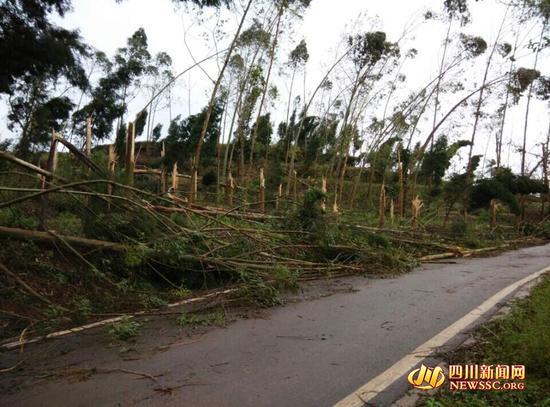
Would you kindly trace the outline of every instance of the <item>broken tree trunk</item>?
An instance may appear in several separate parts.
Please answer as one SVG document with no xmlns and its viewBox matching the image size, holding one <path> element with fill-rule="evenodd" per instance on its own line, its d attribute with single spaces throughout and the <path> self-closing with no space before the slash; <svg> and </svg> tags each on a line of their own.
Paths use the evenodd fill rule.
<svg viewBox="0 0 550 407">
<path fill-rule="evenodd" d="M 0 151 L 0 158 L 13 163 L 24 168 L 25 168 L 42 176 L 50 176 L 54 177 L 52 173 L 39 167 L 18 158 L 4 151 Z"/>
<path fill-rule="evenodd" d="M 47 170 L 52 173 L 52 178 L 55 173 L 57 166 L 57 142 L 59 137 L 57 133 L 54 131 L 52 131 L 52 136 L 49 153 L 47 165 Z"/>
<path fill-rule="evenodd" d="M 234 180 L 231 172 L 229 172 L 227 180 L 226 190 L 227 200 L 228 205 L 231 207 L 233 206 L 234 192 L 235 185 L 234 184 Z"/>
<path fill-rule="evenodd" d="M 386 197 L 384 181 L 381 186 L 380 194 L 379 199 L 379 228 L 383 228 L 384 227 L 385 219 L 385 213 Z"/>
<path fill-rule="evenodd" d="M 135 158 L 135 126 L 133 122 L 129 122 L 127 132 L 126 146 L 125 165 L 126 181 L 127 185 L 133 186 L 134 180 Z"/>
<path fill-rule="evenodd" d="M 411 203 L 412 216 L 412 220 L 411 224 L 412 230 L 416 230 L 417 223 L 421 208 L 423 207 L 423 203 L 422 202 L 417 195 L 414 200 Z"/>
<path fill-rule="evenodd" d="M 108 171 L 110 179 L 114 180 L 115 178 L 115 171 L 117 159 L 115 147 L 114 143 L 108 146 Z M 108 185 L 107 183 L 107 193 L 108 195 L 112 195 L 113 191 L 113 186 L 110 182 Z M 111 203 L 109 201 L 108 206 L 109 211 Z"/>
<path fill-rule="evenodd" d="M 53 179 L 54 175 L 57 165 L 57 142 L 58 136 L 56 132 L 52 129 L 52 136 L 50 145 L 50 149 L 48 157 L 47 165 L 47 169 L 51 174 L 51 176 L 45 176 L 41 177 L 41 189 L 43 190 L 48 189 Z M 40 225 L 41 228 L 45 230 L 47 226 L 46 222 L 48 206 L 48 196 L 44 194 L 41 198 Z"/>
<path fill-rule="evenodd" d="M 279 184 L 278 189 L 276 201 L 275 206 L 276 204 L 276 210 L 278 210 L 280 206 L 280 204 L 282 197 L 282 184 Z"/>
<path fill-rule="evenodd" d="M 297 202 L 297 172 L 295 169 L 293 172 L 293 199 L 296 204 Z"/>
<path fill-rule="evenodd" d="M 173 165 L 172 174 L 172 179 L 171 192 L 176 192 L 178 188 L 178 172 L 177 163 L 176 161 Z"/>
<path fill-rule="evenodd" d="M 91 117 L 88 117 L 86 121 L 86 145 L 85 149 L 86 155 L 89 159 L 91 156 L 91 148 L 92 128 L 92 124 Z"/>
<path fill-rule="evenodd" d="M 496 226 L 496 220 L 497 204 L 495 199 L 492 199 L 490 202 L 490 229 L 493 230 Z"/>
<path fill-rule="evenodd" d="M 321 191 L 325 196 L 327 192 L 327 184 L 326 177 L 324 176 L 322 178 Z M 324 196 L 321 201 L 321 209 L 324 211 L 326 211 L 326 199 Z"/>
<path fill-rule="evenodd" d="M 260 210 L 263 214 L 265 211 L 265 181 L 263 168 L 260 168 L 259 181 L 259 202 Z"/>
<path fill-rule="evenodd" d="M 198 186 L 198 173 L 196 168 L 194 165 L 192 166 L 194 169 L 191 178 L 191 190 L 189 202 L 194 202 L 197 200 Z"/>
<path fill-rule="evenodd" d="M 399 161 L 398 166 L 399 187 L 398 204 L 398 216 L 403 218 L 404 214 L 404 205 L 405 197 L 404 182 L 403 165 L 401 161 L 400 152 L 398 152 Z"/>
<path fill-rule="evenodd" d="M 390 202 L 390 218 L 392 226 L 393 226 L 394 222 L 394 199 L 391 199 Z"/>
<path fill-rule="evenodd" d="M 39 242 L 52 243 L 56 242 L 57 240 L 51 233 L 46 232 L 22 229 L 18 228 L 12 228 L 0 226 L 0 236 L 23 240 L 30 240 Z M 77 237 L 58 235 L 64 240 L 72 245 L 97 249 L 104 249 L 116 251 L 125 251 L 128 247 L 122 244 L 118 243 L 104 241 Z"/>
<path fill-rule="evenodd" d="M 67 140 L 58 134 L 57 141 L 62 144 L 77 158 L 81 161 L 93 171 L 98 175 L 102 177 L 106 177 L 106 174 L 104 170 L 96 164 L 88 157 L 81 151 Z"/>
<path fill-rule="evenodd" d="M 161 147 L 161 162 L 162 160 L 161 169 L 160 179 L 161 183 L 161 191 L 163 194 L 166 193 L 166 168 L 164 164 L 164 159 L 166 154 L 165 147 L 165 143 L 163 140 Z"/>
</svg>

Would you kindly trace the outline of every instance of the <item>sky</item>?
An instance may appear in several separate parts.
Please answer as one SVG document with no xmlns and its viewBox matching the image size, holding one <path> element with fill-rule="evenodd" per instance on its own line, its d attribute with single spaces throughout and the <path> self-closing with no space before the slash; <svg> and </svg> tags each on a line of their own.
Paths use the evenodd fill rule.
<svg viewBox="0 0 550 407">
<path fill-rule="evenodd" d="M 54 19 L 61 26 L 79 31 L 85 42 L 111 55 L 124 44 L 127 38 L 141 26 L 147 32 L 150 54 L 165 50 L 172 58 L 175 74 L 193 65 L 193 57 L 198 60 L 213 53 L 213 41 L 204 42 L 203 35 L 210 36 L 218 16 L 228 21 L 222 28 L 229 33 L 217 47 L 227 45 L 238 22 L 239 12 L 223 10 L 218 14 L 205 10 L 200 18 L 185 7 L 177 7 L 169 0 L 126 0 L 119 4 L 112 0 L 73 0 L 73 11 L 64 17 Z M 427 10 L 441 13 L 443 0 L 386 0 L 382 1 L 362 0 L 313 0 L 301 19 L 295 19 L 290 30 L 285 30 L 279 51 L 284 55 L 303 38 L 307 42 L 310 58 L 306 67 L 305 82 L 301 77 L 294 93 L 302 94 L 304 81 L 307 95 L 313 90 L 340 49 L 344 33 L 360 29 L 386 31 L 388 40 L 396 40 L 411 21 L 420 21 Z M 402 101 L 410 91 L 419 89 L 437 75 L 446 24 L 433 21 L 420 27 L 400 44 L 402 49 L 413 47 L 418 50 L 417 58 L 404 64 L 402 72 L 408 79 L 395 94 L 392 103 Z M 158 118 L 167 129 L 170 118 L 180 114 L 184 117 L 199 110 L 207 103 L 213 84 L 203 71 L 195 69 L 178 81 L 172 110 L 159 113 Z M 461 31 L 481 35 L 490 44 L 498 31 L 501 19 L 506 8 L 496 0 L 469 2 L 473 20 L 466 28 L 454 27 Z M 535 101 L 531 105 L 531 117 L 528 128 L 529 151 L 537 152 L 541 149 L 536 144 L 545 138 L 548 130 L 549 116 L 548 103 Z M 523 101 L 510 111 L 506 125 L 505 142 L 512 140 L 516 145 L 522 136 L 525 105 Z M 288 78 L 279 75 L 277 66 L 273 81 L 280 91 L 280 99 L 270 108 L 275 127 L 286 115 L 285 103 L 288 97 Z M 481 56 L 462 79 L 471 86 L 479 83 L 482 77 L 486 56 Z M 474 115 L 457 112 L 457 118 L 463 115 L 456 137 L 470 138 Z M 481 139 L 489 141 L 476 144 L 476 153 L 482 154 L 487 150 L 490 156 L 493 149 L 492 138 L 485 135 L 481 129 Z M 547 49 L 540 55 L 538 68 L 544 74 L 550 74 L 550 61 Z M 538 35 L 538 28 L 529 24 L 521 28 L 522 42 Z M 509 152 L 505 148 L 504 161 L 517 169 L 519 160 L 512 145 Z M 137 113 L 146 100 L 144 95 L 139 95 L 130 106 L 130 115 Z M 442 112 L 456 102 L 458 95 L 449 94 L 442 98 Z M 203 66 L 210 77 L 217 77 L 218 64 L 213 60 Z M 530 67 L 533 63 L 533 56 L 522 56 L 517 64 Z M 508 24 L 505 28 L 509 42 L 513 42 L 509 34 L 517 27 Z M 10 132 L 0 126 L 0 138 L 10 137 Z M 379 109 L 373 108 L 365 116 L 380 114 Z M 192 53 L 185 47 L 184 36 Z M 0 112 L 5 117 L 5 107 Z"/>
</svg>

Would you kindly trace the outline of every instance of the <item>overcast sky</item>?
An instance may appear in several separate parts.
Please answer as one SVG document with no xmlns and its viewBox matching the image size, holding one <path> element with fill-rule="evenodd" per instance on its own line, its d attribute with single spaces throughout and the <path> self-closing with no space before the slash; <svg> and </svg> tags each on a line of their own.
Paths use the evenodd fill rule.
<svg viewBox="0 0 550 407">
<path fill-rule="evenodd" d="M 183 8 L 177 9 L 170 0 L 126 0 L 119 5 L 113 0 L 73 0 L 74 11 L 55 21 L 65 27 L 78 30 L 87 43 L 111 55 L 124 44 L 127 38 L 140 27 L 144 28 L 148 37 L 151 54 L 165 50 L 173 59 L 174 72 L 178 73 L 190 66 L 193 62 L 183 42 L 184 30 L 195 58 L 200 59 L 212 53 L 213 42 L 205 43 L 200 34 L 209 33 L 216 20 L 210 12 L 205 12 L 205 19 L 200 24 L 194 14 Z M 306 39 L 310 56 L 306 71 L 306 93 L 310 92 L 324 74 L 324 70 L 334 59 L 343 34 L 359 23 L 364 29 L 380 29 L 386 32 L 388 40 L 395 40 L 400 37 L 406 25 L 423 15 L 426 10 L 441 11 L 443 0 L 392 0 L 376 1 L 354 0 L 312 0 L 311 5 L 300 20 L 294 22 L 292 31 L 285 31 L 280 51 L 284 56 L 302 37 Z M 431 22 L 422 26 L 409 38 L 401 44 L 402 49 L 413 47 L 419 51 L 417 59 L 408 62 L 403 68 L 403 73 L 407 75 L 406 88 L 396 93 L 395 99 L 406 97 L 408 91 L 418 89 L 431 80 L 437 73 L 446 27 L 445 23 Z M 172 110 L 172 115 L 195 113 L 206 104 L 212 84 L 201 70 L 195 69 L 179 81 L 176 93 L 177 98 Z M 482 35 L 490 45 L 498 30 L 505 7 L 494 0 L 471 2 L 472 22 L 461 31 Z M 537 153 L 541 150 L 535 144 L 545 138 L 549 121 L 548 104 L 536 100 L 532 105 L 528 134 L 530 150 Z M 517 145 L 522 136 L 525 106 L 523 102 L 511 110 L 505 131 L 506 141 L 512 138 Z M 285 117 L 284 105 L 288 95 L 286 80 L 275 74 L 274 81 L 282 94 L 274 109 L 274 123 Z M 482 56 L 463 79 L 472 86 L 481 82 L 482 71 L 486 56 Z M 521 41 L 537 37 L 540 29 L 529 23 L 522 28 Z M 230 21 L 223 27 L 229 34 L 236 25 L 238 13 L 222 11 L 220 15 Z M 470 138 L 473 121 L 472 115 L 465 115 L 462 125 L 463 138 Z M 550 74 L 548 52 L 540 57 L 538 68 L 546 75 Z M 487 148 L 492 157 L 492 138 L 484 137 L 490 142 L 477 143 L 476 150 L 482 155 Z M 135 114 L 143 104 L 144 98 L 137 98 L 130 107 L 130 115 Z M 213 62 L 204 66 L 212 77 L 216 77 L 217 65 Z M 447 95 L 444 101 L 449 109 L 458 99 L 456 95 Z M 530 56 L 521 58 L 518 64 L 529 67 L 533 62 Z M 507 25 L 506 29 L 508 41 L 513 43 L 512 32 L 513 26 Z M 512 147 L 510 164 L 517 168 L 518 161 Z M 164 112 L 158 116 L 167 129 L 168 113 Z M 0 129 L 2 137 L 10 136 L 6 130 Z M 294 92 L 304 93 L 300 84 Z M 505 165 L 508 151 L 504 150 Z M 228 34 L 226 43 L 232 38 Z"/>
</svg>

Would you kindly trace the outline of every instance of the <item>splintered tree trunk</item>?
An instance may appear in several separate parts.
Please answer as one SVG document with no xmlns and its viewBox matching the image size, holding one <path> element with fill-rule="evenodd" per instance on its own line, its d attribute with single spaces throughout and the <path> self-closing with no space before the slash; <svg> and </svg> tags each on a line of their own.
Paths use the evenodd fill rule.
<svg viewBox="0 0 550 407">
<path fill-rule="evenodd" d="M 55 131 L 52 131 L 52 136 L 49 153 L 47 165 L 47 171 L 48 171 L 53 174 L 55 173 L 57 166 L 57 143 L 59 136 Z"/>
<path fill-rule="evenodd" d="M 421 208 L 423 207 L 423 203 L 422 202 L 417 195 L 414 200 L 411 203 L 412 220 L 411 224 L 412 230 L 415 230 L 417 226 L 418 219 L 420 212 Z"/>
<path fill-rule="evenodd" d="M 88 117 L 86 123 L 86 154 L 89 159 L 91 156 L 91 149 L 92 129 L 92 122 L 91 117 Z"/>
<path fill-rule="evenodd" d="M 259 181 L 259 203 L 261 213 L 265 212 L 265 181 L 263 168 L 260 168 Z"/>
<path fill-rule="evenodd" d="M 278 210 L 280 206 L 280 203 L 282 199 L 282 184 L 279 184 L 278 189 L 276 203 L 276 210 Z"/>
<path fill-rule="evenodd" d="M 399 184 L 398 207 L 398 214 L 399 218 L 404 216 L 404 196 L 405 198 L 404 182 L 403 165 L 401 161 L 401 155 L 399 150 L 398 153 L 398 180 Z"/>
<path fill-rule="evenodd" d="M 165 144 L 163 140 L 161 147 L 161 159 L 162 163 L 161 168 L 161 193 L 165 194 L 166 190 L 166 168 L 164 163 L 164 159 L 166 155 Z"/>
<path fill-rule="evenodd" d="M 115 150 L 115 146 L 116 145 L 112 144 L 108 146 L 108 161 L 107 165 L 108 173 L 110 178 L 113 179 L 115 178 L 115 170 L 117 159 Z M 108 195 L 112 195 L 113 191 L 113 186 L 110 182 L 108 185 L 107 183 L 107 193 Z M 108 208 L 110 211 L 110 203 L 109 201 Z"/>
<path fill-rule="evenodd" d="M 322 179 L 321 192 L 326 195 L 327 191 L 327 182 L 326 177 L 323 176 Z M 326 211 L 326 199 L 324 196 L 321 202 L 321 209 L 324 211 Z"/>
<path fill-rule="evenodd" d="M 379 199 L 379 222 L 378 226 L 379 228 L 383 228 L 384 227 L 385 219 L 385 210 L 386 198 L 384 181 L 381 186 L 380 194 Z"/>
<path fill-rule="evenodd" d="M 541 195 L 542 204 L 541 205 L 541 220 L 544 220 L 545 214 L 545 208 L 546 200 L 550 200 L 550 196 L 548 170 L 549 153 L 550 141 L 550 124 L 546 142 L 542 147 L 543 149 L 543 181 L 546 188 L 548 192 L 546 198 Z"/>
<path fill-rule="evenodd" d="M 198 173 L 197 168 L 194 164 L 193 166 L 193 170 L 194 168 L 191 178 L 191 192 L 190 196 L 191 196 L 190 202 L 193 202 L 197 200 L 198 186 Z"/>
<path fill-rule="evenodd" d="M 173 165 L 172 174 L 172 181 L 171 190 L 174 194 L 178 189 L 178 183 L 179 185 L 178 178 L 178 170 L 177 163 L 176 161 Z"/>
<path fill-rule="evenodd" d="M 52 174 L 48 176 L 43 176 L 41 179 L 41 189 L 47 189 L 53 179 L 56 170 L 57 164 L 57 146 L 58 136 L 56 132 L 52 130 L 52 136 L 47 164 L 47 170 Z M 46 230 L 46 221 L 48 205 L 48 195 L 43 195 L 41 198 L 41 202 L 40 223 L 42 229 Z"/>
<path fill-rule="evenodd" d="M 296 204 L 298 200 L 297 193 L 297 171 L 294 170 L 293 173 L 293 199 Z"/>
<path fill-rule="evenodd" d="M 224 73 L 229 63 L 233 51 L 236 46 L 238 38 L 239 37 L 247 15 L 252 4 L 253 0 L 249 0 L 243 13 L 237 30 L 227 53 L 226 57 L 216 81 L 211 95 L 206 114 L 197 145 L 193 162 L 192 175 L 192 184 L 196 182 L 198 166 L 200 165 L 200 160 L 202 148 L 214 106 L 216 102 L 217 93 L 224 75 Z"/>
<path fill-rule="evenodd" d="M 234 180 L 232 175 L 230 171 L 227 179 L 226 186 L 227 202 L 230 207 L 234 206 L 233 205 L 234 195 Z"/>
<path fill-rule="evenodd" d="M 497 204 L 495 199 L 492 199 L 490 202 L 490 229 L 493 230 L 496 226 L 496 218 Z"/>
<path fill-rule="evenodd" d="M 135 159 L 135 127 L 133 121 L 128 124 L 126 146 L 125 167 L 126 183 L 131 186 L 133 185 L 134 181 Z"/>
</svg>

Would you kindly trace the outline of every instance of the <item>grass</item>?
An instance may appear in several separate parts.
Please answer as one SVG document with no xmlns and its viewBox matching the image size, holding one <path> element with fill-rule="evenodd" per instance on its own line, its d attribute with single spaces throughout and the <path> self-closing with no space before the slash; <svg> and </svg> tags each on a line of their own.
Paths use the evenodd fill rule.
<svg viewBox="0 0 550 407">
<path fill-rule="evenodd" d="M 209 326 L 213 326 L 212 325 L 221 327 L 226 326 L 227 322 L 226 320 L 225 313 L 221 311 L 218 311 L 205 314 L 195 314 L 183 313 L 178 317 L 176 321 L 179 326 L 184 327 Z"/>
<path fill-rule="evenodd" d="M 463 364 L 469 362 L 480 364 L 524 364 L 526 368 L 525 391 L 468 391 L 452 392 L 448 390 L 442 390 L 433 397 L 423 399 L 419 405 L 435 407 L 460 406 L 488 407 L 501 406 L 521 406 L 546 407 L 550 405 L 550 276 L 546 275 L 542 282 L 535 288 L 529 297 L 515 304 L 510 314 L 498 319 L 483 327 L 476 333 L 477 343 L 474 347 L 461 349 L 450 356 L 449 364 Z"/>
</svg>

